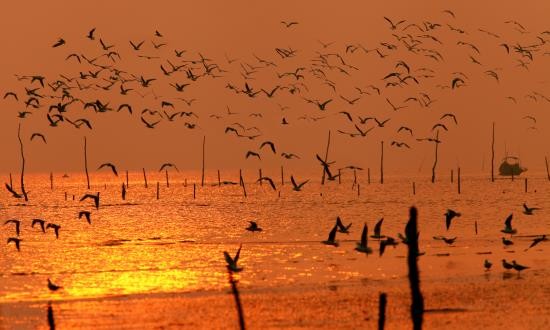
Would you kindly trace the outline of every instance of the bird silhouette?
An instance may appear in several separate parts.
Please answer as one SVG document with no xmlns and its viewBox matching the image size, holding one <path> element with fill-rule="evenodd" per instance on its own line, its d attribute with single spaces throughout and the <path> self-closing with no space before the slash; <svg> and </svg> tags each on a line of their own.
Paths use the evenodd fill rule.
<svg viewBox="0 0 550 330">
<path fill-rule="evenodd" d="M 60 225 L 51 223 L 48 223 L 46 227 L 46 230 L 50 228 L 52 228 L 53 229 L 57 240 L 59 237 L 59 230 L 61 227 Z"/>
<path fill-rule="evenodd" d="M 372 237 L 370 238 L 379 239 L 384 238 L 387 236 L 381 235 L 381 229 L 384 219 L 385 218 L 381 218 L 376 224 L 374 228 L 374 234 L 370 236 Z"/>
<path fill-rule="evenodd" d="M 527 203 L 523 203 L 523 207 L 524 209 L 523 213 L 526 215 L 533 215 L 533 213 L 535 210 L 539 210 L 541 208 L 533 207 L 529 207 L 525 204 Z"/>
<path fill-rule="evenodd" d="M 20 251 L 20 243 L 22 240 L 23 239 L 13 237 L 9 237 L 7 240 L 7 244 L 10 244 L 8 243 L 12 242 L 14 243 L 16 248 L 19 253 Z"/>
<path fill-rule="evenodd" d="M 242 248 L 242 244 L 241 244 L 234 258 L 231 257 L 228 252 L 224 251 L 223 253 L 227 264 L 227 268 L 232 272 L 239 272 L 243 270 L 243 268 L 238 266 L 237 264 L 239 259 L 241 250 Z"/>
<path fill-rule="evenodd" d="M 98 191 L 98 193 L 94 195 L 95 194 L 85 194 L 80 200 L 81 202 L 87 199 L 92 199 L 97 210 L 99 208 L 100 200 L 100 194 Z"/>
<path fill-rule="evenodd" d="M 258 231 L 258 232 L 263 230 L 263 229 L 259 227 L 257 223 L 253 221 L 249 221 L 249 226 L 245 229 L 248 231 L 254 232 Z"/>
<path fill-rule="evenodd" d="M 349 228 L 351 227 L 352 223 L 348 224 L 350 225 L 345 226 L 342 222 L 341 218 L 338 215 L 336 221 L 336 225 L 337 227 L 339 232 L 349 234 Z"/>
<path fill-rule="evenodd" d="M 331 230 L 327 239 L 328 240 L 322 241 L 323 244 L 330 245 L 337 247 L 340 244 L 334 239 L 336 238 L 336 234 L 338 227 L 336 224 Z"/>
<path fill-rule="evenodd" d="M 261 177 L 256 181 L 259 182 L 267 181 L 273 190 L 276 190 L 276 187 L 272 179 L 268 177 L 264 176 Z"/>
<path fill-rule="evenodd" d="M 302 187 L 307 183 L 310 181 L 308 180 L 304 181 L 299 184 L 297 184 L 293 176 L 291 174 L 291 182 L 293 186 L 293 190 L 296 191 L 301 191 Z"/>
<path fill-rule="evenodd" d="M 512 224 L 513 214 L 511 214 L 506 218 L 505 223 L 505 227 L 501 232 L 512 235 L 517 233 L 517 230 L 512 227 Z"/>
<path fill-rule="evenodd" d="M 89 223 L 87 224 L 91 224 L 91 212 L 87 211 L 80 211 L 78 215 L 79 220 L 80 219 L 84 216 L 85 217 L 87 222 Z"/>
<path fill-rule="evenodd" d="M 16 219 L 12 219 L 5 221 L 4 225 L 6 225 L 12 223 L 15 225 L 16 236 L 19 236 L 20 234 L 20 229 L 21 221 Z"/>
<path fill-rule="evenodd" d="M 40 226 L 43 233 L 45 233 L 45 220 L 39 219 L 33 219 L 31 224 L 31 228 L 35 228 L 33 227 L 38 223 Z"/>
<path fill-rule="evenodd" d="M 368 228 L 366 223 L 365 223 L 362 231 L 361 238 L 360 242 L 356 244 L 355 250 L 362 253 L 368 254 L 372 253 L 372 249 L 368 246 Z"/>
<path fill-rule="evenodd" d="M 446 213 L 443 215 L 445 215 L 446 225 L 446 229 L 449 230 L 449 227 L 450 229 L 452 219 L 456 217 L 460 217 L 461 215 L 462 214 L 451 209 L 448 209 Z"/>
<path fill-rule="evenodd" d="M 104 163 L 99 166 L 98 169 L 99 170 L 103 168 L 108 167 L 112 170 L 113 174 L 118 177 L 118 173 L 115 165 L 111 163 Z"/>
<path fill-rule="evenodd" d="M 54 292 L 62 288 L 61 286 L 54 284 L 48 277 L 47 281 L 47 285 L 49 290 L 53 292 Z"/>
</svg>

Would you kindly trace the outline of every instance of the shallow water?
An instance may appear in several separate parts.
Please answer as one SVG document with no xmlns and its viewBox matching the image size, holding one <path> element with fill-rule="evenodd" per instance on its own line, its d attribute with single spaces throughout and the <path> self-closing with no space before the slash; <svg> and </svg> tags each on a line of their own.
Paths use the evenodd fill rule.
<svg viewBox="0 0 550 330">
<path fill-rule="evenodd" d="M 461 195 L 447 177 L 434 185 L 426 178 L 386 178 L 385 184 L 360 182 L 360 195 L 350 177 L 321 186 L 318 179 L 310 181 L 301 192 L 294 192 L 288 182 L 274 191 L 266 184 L 262 186 L 247 178 L 245 199 L 240 185 L 217 187 L 217 179 L 208 178 L 204 188 L 197 183 L 195 200 L 191 178 L 184 186 L 184 178 L 201 177 L 195 173 L 174 173 L 167 188 L 163 176 L 149 178 L 149 187 L 145 190 L 140 173 L 131 173 L 127 199 L 122 201 L 119 188 L 125 178 L 110 175 L 92 176 L 92 192 L 101 192 L 101 205 L 97 211 L 90 201 L 78 201 L 87 192 L 83 175 L 74 174 L 67 178 L 55 177 L 53 192 L 47 175 L 31 175 L 27 179 L 30 202 L 24 205 L 9 196 L 5 190 L 0 196 L 0 220 L 21 219 L 21 251 L 17 252 L 13 244 L 0 244 L 0 325 L 4 328 L 25 328 L 46 327 L 44 303 L 52 301 L 59 306 L 58 323 L 87 328 L 86 323 L 73 323 L 94 309 L 106 313 L 92 317 L 113 321 L 103 323 L 105 328 L 142 327 L 137 323 L 129 324 L 134 316 L 116 318 L 124 313 L 116 303 L 118 297 L 136 297 L 132 301 L 147 301 L 169 309 L 174 294 L 199 303 L 218 296 L 227 304 L 218 306 L 217 313 L 233 313 L 233 302 L 225 294 L 228 287 L 223 250 L 233 254 L 243 244 L 239 265 L 245 269 L 237 276 L 246 306 L 247 292 L 254 297 L 272 297 L 279 290 L 305 298 L 318 287 L 361 286 L 366 282 L 378 283 L 375 290 L 397 292 L 407 302 L 408 290 L 405 246 L 389 247 L 383 257 L 378 257 L 378 241 L 368 240 L 375 253 L 367 256 L 354 251 L 355 242 L 359 240 L 363 222 L 367 223 L 371 232 L 376 222 L 384 216 L 382 233 L 395 237 L 404 231 L 410 205 L 419 208 L 420 249 L 426 254 L 420 258 L 421 276 L 427 296 L 437 295 L 446 286 L 481 286 L 480 290 L 501 288 L 503 279 L 511 278 L 500 266 L 500 259 L 505 258 L 531 267 L 518 278 L 524 283 L 548 284 L 549 242 L 544 242 L 525 252 L 533 236 L 550 233 L 550 184 L 543 176 L 530 178 L 528 192 L 524 192 L 524 180 L 499 180 L 492 184 L 484 177 L 462 177 Z M 290 309 L 282 313 L 289 323 L 262 323 L 261 318 L 251 321 L 256 328 L 273 327 L 320 327 L 312 323 L 292 318 L 297 311 Z M 353 223 L 350 235 L 338 233 L 339 248 L 321 244 L 334 224 L 336 216 L 340 216 L 344 223 Z M 501 239 L 504 220 L 510 213 L 514 214 L 513 226 L 519 230 L 511 247 L 504 248 Z M 33 217 L 62 225 L 58 240 L 51 229 L 43 234 L 38 227 L 30 228 Z M 448 207 L 463 213 L 446 232 L 443 215 Z M 4 242 L 15 235 L 13 224 L 1 226 L 0 239 Z M 542 208 L 530 216 L 522 214 L 524 202 Z M 46 286 L 47 278 L 62 286 L 62 290 L 51 294 Z M 432 237 L 438 235 L 458 238 L 452 247 Z M 92 225 L 77 217 L 80 210 L 91 210 Z M 246 232 L 248 221 L 255 221 L 264 229 L 260 232 Z M 489 282 L 483 267 L 484 258 L 494 263 Z M 178 316 L 159 318 L 158 323 L 168 327 Z M 269 300 L 261 300 L 264 308 L 248 307 L 271 313 Z M 199 327 L 224 327 L 206 321 L 192 324 Z M 548 320 L 548 310 L 538 316 L 543 323 L 534 323 L 535 328 Z M 455 297 L 459 308 L 470 308 L 463 298 Z M 156 199 L 156 181 L 160 181 L 160 200 Z M 341 328 L 354 328 L 356 324 L 341 323 Z M 412 194 L 412 181 L 416 181 L 416 195 Z M 408 324 L 406 313 L 400 324 Z"/>
</svg>

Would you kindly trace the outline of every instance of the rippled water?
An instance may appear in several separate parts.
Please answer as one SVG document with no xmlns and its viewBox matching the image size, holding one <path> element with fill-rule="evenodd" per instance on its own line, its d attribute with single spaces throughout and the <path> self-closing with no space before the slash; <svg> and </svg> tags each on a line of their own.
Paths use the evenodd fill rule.
<svg viewBox="0 0 550 330">
<path fill-rule="evenodd" d="M 101 192 L 101 207 L 96 211 L 91 201 L 78 201 L 86 192 L 85 177 L 76 174 L 63 178 L 56 176 L 52 191 L 48 175 L 31 175 L 27 179 L 30 202 L 26 204 L 9 197 L 5 190 L 0 196 L 0 218 L 1 222 L 14 218 L 21 220 L 21 252 L 12 244 L 0 244 L 0 325 L 7 328 L 14 322 L 13 307 L 20 303 L 36 304 L 47 301 L 84 301 L 88 299 L 103 299 L 123 295 L 142 295 L 154 297 L 159 294 L 219 292 L 228 288 L 223 250 L 234 254 L 242 242 L 243 246 L 239 263 L 245 270 L 238 275 L 241 290 L 261 290 L 281 287 L 294 288 L 369 280 L 402 283 L 407 271 L 405 262 L 406 250 L 403 244 L 388 249 L 383 257 L 378 257 L 378 241 L 369 240 L 375 254 L 367 256 L 353 251 L 365 221 L 371 231 L 377 220 L 384 216 L 382 232 L 393 237 L 404 230 L 410 205 L 419 208 L 420 249 L 426 253 L 420 260 L 422 280 L 434 280 L 451 278 L 466 279 L 483 275 L 483 259 L 491 259 L 495 272 L 501 272 L 500 259 L 505 258 L 531 266 L 525 273 L 547 270 L 550 263 L 546 241 L 529 251 L 524 251 L 534 235 L 548 233 L 550 226 L 550 183 L 543 176 L 530 178 L 528 192 L 524 192 L 524 180 L 499 180 L 493 184 L 484 177 L 465 177 L 461 183 L 462 194 L 458 194 L 456 184 L 445 178 L 433 185 L 427 178 L 386 178 L 385 184 L 360 182 L 360 193 L 350 177 L 321 186 L 319 180 L 311 180 L 301 192 L 294 192 L 289 182 L 274 191 L 266 184 L 259 186 L 250 176 L 246 184 L 247 198 L 239 185 L 217 186 L 217 178 L 208 178 L 204 188 L 197 183 L 194 199 L 192 178 L 201 177 L 195 173 L 174 173 L 168 188 L 162 176 L 149 178 L 149 188 L 144 188 L 140 173 L 131 173 L 126 201 L 121 200 L 120 187 L 125 178 L 109 175 L 93 176 L 91 192 Z M 353 224 L 349 235 L 339 233 L 340 247 L 322 245 L 334 223 L 336 215 Z M 513 246 L 504 248 L 501 242 L 504 218 L 514 212 L 513 224 L 518 230 Z M 50 229 L 44 234 L 38 227 L 30 228 L 33 217 L 61 225 L 58 240 Z M 463 213 L 446 232 L 443 214 L 449 207 Z M 13 223 L 0 227 L 0 237 L 3 242 L 16 235 Z M 19 326 L 34 328 L 35 318 L 17 315 Z M 522 213 L 523 202 L 542 208 L 530 217 Z M 431 237 L 437 235 L 458 237 L 453 247 Z M 91 210 L 92 225 L 77 217 L 80 210 Z M 46 287 L 47 278 L 62 286 L 62 290 L 52 293 Z M 260 232 L 245 231 L 249 221 L 255 221 L 264 229 Z M 156 198 L 156 181 L 160 181 L 160 200 Z M 412 181 L 416 181 L 416 195 L 412 193 Z M 473 230 L 477 221 L 478 233 Z"/>
</svg>

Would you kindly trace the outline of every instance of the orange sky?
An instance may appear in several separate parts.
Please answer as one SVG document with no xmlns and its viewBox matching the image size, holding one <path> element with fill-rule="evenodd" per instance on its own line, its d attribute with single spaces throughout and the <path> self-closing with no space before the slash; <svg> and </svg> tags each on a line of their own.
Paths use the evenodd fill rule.
<svg viewBox="0 0 550 330">
<path fill-rule="evenodd" d="M 331 159 L 339 166 L 354 165 L 377 168 L 381 140 L 386 142 L 386 168 L 390 172 L 430 173 L 433 156 L 433 144 L 414 139 L 430 136 L 433 124 L 443 122 L 450 130 L 440 133 L 440 168 L 443 172 L 459 164 L 467 172 L 479 172 L 485 158 L 485 171 L 489 170 L 491 122 L 497 122 L 497 163 L 504 154 L 505 144 L 509 153 L 520 155 L 524 165 L 533 170 L 542 169 L 547 147 L 550 103 L 539 95 L 550 97 L 550 88 L 547 74 L 550 70 L 550 47 L 547 43 L 537 47 L 533 62 L 517 53 L 506 54 L 500 43 L 526 45 L 541 43 L 537 36 L 550 40 L 550 34 L 540 34 L 549 28 L 546 18 L 550 5 L 547 1 L 532 1 L 528 4 L 494 1 L 461 3 L 443 6 L 437 1 L 376 3 L 356 1 L 321 3 L 288 1 L 266 2 L 253 1 L 196 3 L 164 1 L 136 5 L 134 1 L 98 1 L 92 2 L 56 1 L 52 3 L 37 2 L 31 6 L 20 2 L 5 4 L 0 19 L 4 50 L 0 56 L 0 83 L 2 95 L 9 90 L 17 92 L 20 102 L 10 99 L 0 100 L 0 136 L 3 154 L 0 172 L 18 171 L 17 112 L 24 111 L 25 88 L 31 81 L 18 81 L 14 75 L 43 75 L 50 82 L 60 79 L 59 74 L 71 77 L 96 68 L 64 58 L 74 52 L 91 57 L 103 54 L 98 38 L 115 45 L 122 58 L 114 63 L 106 58 L 100 61 L 136 75 L 158 78 L 149 89 L 142 88 L 134 81 L 125 85 L 145 93 L 153 91 L 159 98 L 138 96 L 134 91 L 123 97 L 116 82 L 111 92 L 70 90 L 74 95 L 86 101 L 101 100 L 116 108 L 122 103 L 131 103 L 135 113 L 96 113 L 75 102 L 65 115 L 70 119 L 85 118 L 92 122 L 93 130 L 74 128 L 67 124 L 54 128 L 48 126 L 46 114 L 54 99 L 44 98 L 41 106 L 22 122 L 29 171 L 74 171 L 82 168 L 82 136 L 88 136 L 90 168 L 109 161 L 128 169 L 155 168 L 168 161 L 189 169 L 200 169 L 200 146 L 203 135 L 207 137 L 207 168 L 261 168 L 278 167 L 284 159 L 261 150 L 262 160 L 244 160 L 247 150 L 257 151 L 261 141 L 272 140 L 280 151 L 299 154 L 303 159 L 283 162 L 289 168 L 313 169 L 318 166 L 313 155 L 324 151 L 328 129 L 332 131 Z M 244 89 L 241 64 L 260 65 L 253 55 L 275 62 L 277 67 L 260 68 L 248 82 L 256 91 L 294 83 L 293 78 L 277 78 L 277 74 L 306 67 L 304 82 L 310 90 L 295 95 L 279 90 L 271 100 L 262 93 L 253 99 L 225 88 L 228 83 Z M 203 77 L 194 82 L 181 94 L 168 84 L 189 82 L 182 71 L 165 78 L 158 67 L 183 61 L 175 56 L 174 49 L 186 50 L 183 60 L 197 60 L 199 52 L 225 70 L 219 78 Z M 200 127 L 190 130 L 184 127 L 185 117 L 170 123 L 165 119 L 153 130 L 145 128 L 139 117 L 144 107 L 161 111 L 160 100 L 170 100 L 177 109 L 163 109 L 170 113 L 193 110 L 201 117 L 192 121 Z M 336 83 L 336 92 L 310 73 L 317 52 L 339 54 L 358 70 L 347 68 L 351 76 L 325 68 L 327 78 Z M 415 76 L 420 76 L 418 69 L 424 67 L 434 71 L 433 78 L 420 79 L 420 83 L 385 88 L 384 76 L 393 71 L 398 60 L 406 61 Z M 364 138 L 341 135 L 337 130 L 352 132 L 355 127 L 338 111 L 349 111 L 357 124 L 357 116 L 390 119 L 386 127 L 375 129 Z M 440 62 L 409 51 L 391 33 L 401 36 L 408 34 L 424 42 L 419 47 L 436 50 L 444 56 Z M 263 135 L 252 141 L 224 133 L 224 128 L 235 122 L 260 128 Z M 418 97 L 426 92 L 435 102 L 427 108 L 411 102 L 405 108 L 394 113 L 384 99 L 400 105 L 408 97 Z M 383 95 L 364 95 L 353 107 L 341 99 L 359 97 L 356 87 L 364 89 L 372 83 L 380 88 Z M 424 33 L 412 28 L 402 32 L 403 25 L 426 21 L 441 24 L 439 28 Z M 458 70 L 468 77 L 465 87 L 452 90 L 436 87 L 450 84 Z M 377 48 L 388 57 L 381 59 L 375 51 L 346 53 L 346 46 L 359 44 L 370 50 Z M 333 100 L 324 112 L 302 98 Z M 290 48 L 298 50 L 294 58 L 281 59 L 274 48 Z M 407 21 L 393 32 L 383 16 Z M 448 111 L 457 115 L 459 126 L 438 118 Z M 42 132 L 49 144 L 28 140 L 32 132 Z M 142 51 L 133 51 L 128 40 L 145 41 Z M 393 140 L 409 143 L 411 150 L 389 147 Z M 395 131 L 403 125 L 413 128 L 415 138 Z M 190 108 L 175 98 L 197 98 Z M 96 27 L 96 41 L 84 37 L 92 27 Z M 506 20 L 516 20 L 526 28 L 521 32 Z M 57 48 L 50 47 L 61 36 L 67 44 Z M 298 119 L 304 116 L 326 118 L 316 122 Z M 498 72 L 500 82 L 485 74 L 489 70 Z M 467 46 L 456 44 L 460 41 L 475 44 L 480 53 Z M 450 30 L 447 24 L 467 31 L 463 35 Z M 280 20 L 300 22 L 286 29 Z M 519 59 L 529 62 L 528 70 L 517 66 Z M 426 34 L 436 37 L 442 44 L 418 36 Z M 397 45 L 397 50 L 385 49 L 381 42 Z M 156 51 L 150 41 L 167 43 Z M 161 57 L 153 60 L 140 59 L 137 54 Z M 227 117 L 226 105 L 239 114 Z M 499 39 L 480 32 L 479 28 L 495 33 Z M 335 42 L 324 50 L 319 41 Z M 536 117 L 535 129 L 526 129 L 534 124 L 526 115 Z M 456 18 L 442 12 L 446 8 L 452 10 Z M 333 56 L 329 64 L 343 66 Z M 213 114 L 224 115 L 220 120 L 209 118 Z M 154 30 L 160 31 L 165 37 L 154 37 Z M 106 79 L 110 76 L 105 70 L 99 76 Z M 249 117 L 258 111 L 264 118 Z M 291 125 L 280 125 L 283 116 Z M 370 128 L 375 123 L 371 121 L 361 127 Z M 47 87 L 41 93 L 54 95 Z M 290 107 L 282 112 L 277 104 Z M 470 55 L 482 64 L 471 63 Z M 229 64 L 225 56 L 238 61 Z M 105 85 L 105 81 L 98 79 L 96 84 Z"/>
</svg>

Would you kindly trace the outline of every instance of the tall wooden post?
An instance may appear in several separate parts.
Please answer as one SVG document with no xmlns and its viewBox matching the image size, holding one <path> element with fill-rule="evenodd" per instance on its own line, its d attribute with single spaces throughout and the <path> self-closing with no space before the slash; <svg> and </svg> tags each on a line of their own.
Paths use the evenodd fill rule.
<svg viewBox="0 0 550 330">
<path fill-rule="evenodd" d="M 436 174 L 435 173 L 436 168 L 438 160 L 438 149 L 439 141 L 438 143 L 439 130 L 436 131 L 435 146 L 435 156 L 433 165 L 432 170 L 432 177 L 431 179 L 432 183 L 435 183 Z"/>
<path fill-rule="evenodd" d="M 492 128 L 492 135 L 491 154 L 491 182 L 494 182 L 494 153 L 495 135 L 495 124 L 493 121 Z"/>
<path fill-rule="evenodd" d="M 204 186 L 205 172 L 205 136 L 203 136 L 202 153 L 202 168 L 201 183 L 201 187 Z"/>
<path fill-rule="evenodd" d="M 143 170 L 144 184 L 145 188 L 148 188 L 147 178 L 145 168 L 141 169 Z"/>
<path fill-rule="evenodd" d="M 328 160 L 329 147 L 330 145 L 331 131 L 329 130 L 328 134 L 328 138 L 326 150 L 324 161 L 327 162 Z M 325 181 L 325 171 L 323 167 L 323 170 L 321 184 L 324 185 Z"/>
<path fill-rule="evenodd" d="M 87 153 L 87 141 L 85 136 L 84 138 L 84 161 L 85 171 L 87 182 L 87 188 L 89 191 L 90 187 L 90 182 L 88 170 Z"/>
<path fill-rule="evenodd" d="M 384 150 L 384 144 L 382 140 L 381 143 L 381 152 L 380 169 L 380 183 L 383 184 L 384 182 L 384 173 L 383 168 Z"/>
</svg>

